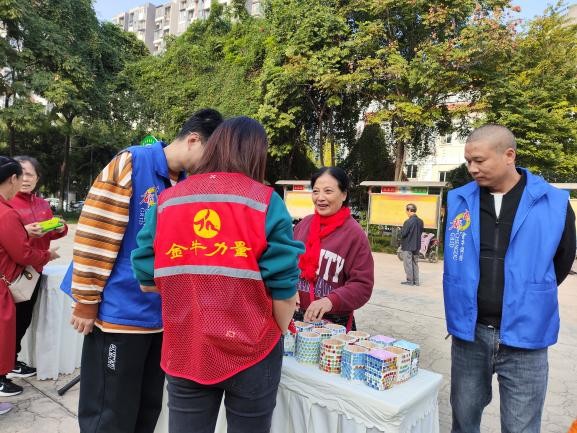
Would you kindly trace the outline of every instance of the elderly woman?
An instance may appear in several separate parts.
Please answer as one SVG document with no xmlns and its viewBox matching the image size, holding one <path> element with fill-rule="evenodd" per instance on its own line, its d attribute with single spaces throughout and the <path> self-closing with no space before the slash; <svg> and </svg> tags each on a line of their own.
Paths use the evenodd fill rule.
<svg viewBox="0 0 577 433">
<path fill-rule="evenodd" d="M 23 181 L 19 192 L 10 200 L 10 204 L 18 213 L 30 239 L 31 246 L 42 250 L 49 250 L 51 241 L 61 238 L 67 234 L 68 228 L 65 224 L 53 230 L 45 232 L 39 224 L 39 222 L 53 218 L 53 214 L 48 202 L 36 194 L 41 176 L 40 164 L 35 158 L 28 156 L 18 156 L 13 159 L 19 162 L 23 170 Z M 41 281 L 40 278 L 29 301 L 20 302 L 16 304 L 16 358 L 21 349 L 21 341 L 31 323 L 33 309 L 37 299 Z M 15 359 L 15 365 L 7 377 L 30 377 L 36 375 L 36 369 L 22 362 Z M 36 271 L 42 274 L 43 266 L 35 266 Z"/>
<path fill-rule="evenodd" d="M 59 257 L 54 248 L 50 250 L 35 248 L 31 245 L 27 232 L 16 210 L 8 203 L 20 189 L 23 181 L 22 168 L 18 162 L 11 158 L 0 156 L 0 345 L 2 349 L 0 353 L 0 397 L 17 395 L 22 392 L 22 387 L 13 382 L 5 376 L 14 368 L 15 350 L 15 306 L 9 287 L 11 283 L 21 274 L 26 266 L 42 267 L 49 261 Z"/>
<path fill-rule="evenodd" d="M 374 264 L 368 239 L 361 227 L 351 216 L 347 203 L 348 199 L 349 180 L 344 170 L 337 167 L 323 167 L 311 177 L 312 199 L 316 213 L 305 218 L 295 227 L 294 238 L 305 243 L 306 249 L 299 262 L 301 273 L 298 285 L 300 305 L 295 317 L 307 321 L 316 321 L 323 319 L 346 326 L 348 331 L 356 329 L 352 312 L 367 303 L 371 296 L 374 282 Z"/>
</svg>

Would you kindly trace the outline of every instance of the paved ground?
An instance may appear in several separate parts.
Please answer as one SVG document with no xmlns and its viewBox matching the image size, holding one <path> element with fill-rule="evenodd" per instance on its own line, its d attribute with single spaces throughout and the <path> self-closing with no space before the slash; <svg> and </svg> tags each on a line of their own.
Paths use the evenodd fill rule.
<svg viewBox="0 0 577 433">
<path fill-rule="evenodd" d="M 449 380 L 450 368 L 450 340 L 446 340 L 441 284 L 442 278 L 442 264 L 421 263 L 422 286 L 418 287 L 407 287 L 399 284 L 404 278 L 401 262 L 395 256 L 376 253 L 375 257 L 376 271 L 376 285 L 371 301 L 357 315 L 358 328 L 370 332 L 402 337 L 421 344 L 421 367 L 443 374 L 444 380 L 439 396 L 441 432 L 450 432 Z M 550 349 L 550 376 L 542 429 L 542 433 L 566 433 L 573 419 L 577 418 L 577 312 L 577 276 L 570 276 L 560 289 L 560 297 L 562 322 L 559 343 Z M 16 409 L 0 418 L 0 432 L 5 433 L 78 433 L 75 415 L 77 411 L 78 387 L 74 387 L 62 398 L 55 391 L 74 376 L 62 377 L 59 381 L 40 381 L 32 379 L 18 381 L 26 387 L 24 393 L 19 396 L 3 400 L 15 403 Z M 495 380 L 493 401 L 484 413 L 482 432 L 487 433 L 496 433 L 500 431 L 498 394 Z M 65 263 L 70 260 L 72 235 L 57 242 L 61 247 L 62 258 L 58 262 Z"/>
</svg>

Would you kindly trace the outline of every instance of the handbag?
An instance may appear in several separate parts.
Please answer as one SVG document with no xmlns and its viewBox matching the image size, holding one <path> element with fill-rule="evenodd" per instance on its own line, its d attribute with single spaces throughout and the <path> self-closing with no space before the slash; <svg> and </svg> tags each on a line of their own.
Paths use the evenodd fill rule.
<svg viewBox="0 0 577 433">
<path fill-rule="evenodd" d="M 0 278 L 6 283 L 10 290 L 15 303 L 18 303 L 30 300 L 40 276 L 40 274 L 31 266 L 26 266 L 22 273 L 13 281 L 9 283 L 3 274 Z"/>
</svg>

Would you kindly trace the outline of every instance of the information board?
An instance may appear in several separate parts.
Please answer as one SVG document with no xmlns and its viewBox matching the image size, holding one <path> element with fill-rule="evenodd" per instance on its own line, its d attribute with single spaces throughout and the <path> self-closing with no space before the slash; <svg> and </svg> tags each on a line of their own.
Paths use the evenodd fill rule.
<svg viewBox="0 0 577 433">
<path fill-rule="evenodd" d="M 299 219 L 314 213 L 314 206 L 312 200 L 311 192 L 307 191 L 286 191 L 284 200 L 290 215 L 294 219 Z"/>
<path fill-rule="evenodd" d="M 394 226 L 402 226 L 407 217 L 406 210 L 406 205 L 413 202 L 417 207 L 417 214 L 424 222 L 424 228 L 436 229 L 438 226 L 438 221 L 439 195 L 434 195 L 412 194 L 386 193 L 382 194 L 371 194 L 370 207 L 370 217 L 369 224 L 387 225 Z"/>
</svg>

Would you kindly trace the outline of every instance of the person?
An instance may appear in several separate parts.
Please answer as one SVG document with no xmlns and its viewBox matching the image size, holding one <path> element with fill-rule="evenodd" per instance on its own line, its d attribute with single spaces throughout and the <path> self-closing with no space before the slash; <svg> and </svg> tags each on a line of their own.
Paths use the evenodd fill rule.
<svg viewBox="0 0 577 433">
<path fill-rule="evenodd" d="M 81 433 L 153 433 L 161 408 L 165 376 L 159 366 L 162 335 L 160 299 L 157 294 L 141 292 L 140 287 L 133 274 L 130 262 L 130 253 L 136 246 L 136 235 L 143 225 L 146 210 L 157 202 L 158 194 L 185 177 L 185 172 L 192 170 L 199 158 L 203 144 L 222 120 L 220 113 L 211 109 L 205 109 L 197 112 L 185 122 L 176 138 L 169 144 L 157 142 L 149 146 L 134 146 L 120 152 L 101 172 L 89 192 L 80 216 L 74 242 L 72 271 L 62 287 L 66 290 L 70 285 L 72 295 L 77 302 L 70 322 L 76 330 L 85 335 L 81 360 L 80 389 L 78 419 Z"/>
<path fill-rule="evenodd" d="M 0 344 L 3 348 L 0 352 L 0 396 L 4 397 L 17 395 L 24 391 L 22 387 L 12 382 L 6 375 L 11 372 L 14 366 L 16 343 L 16 318 L 15 305 L 9 287 L 10 283 L 20 275 L 26 266 L 42 267 L 51 260 L 58 258 L 57 248 L 49 249 L 42 249 L 34 247 L 29 241 L 29 237 L 17 211 L 11 206 L 10 201 L 21 188 L 23 177 L 20 163 L 11 158 L 0 156 Z M 2 410 L 7 412 L 12 407 L 4 405 Z"/>
<path fill-rule="evenodd" d="M 445 244 L 443 285 L 447 328 L 452 337 L 451 362 L 451 380 L 452 432 L 479 433 L 482 414 L 492 397 L 492 376 L 496 372 L 499 383 L 502 432 L 539 433 L 548 377 L 548 347 L 556 343 L 559 329 L 558 287 L 568 274 L 575 256 L 575 215 L 569 204 L 568 193 L 555 188 L 528 170 L 515 167 L 516 141 L 511 131 L 500 125 L 488 124 L 473 131 L 466 141 L 465 154 L 468 170 L 474 181 L 449 192 Z"/>
<path fill-rule="evenodd" d="M 294 230 L 295 238 L 304 242 L 306 249 L 299 262 L 301 273 L 298 283 L 299 307 L 295 315 L 296 319 L 314 322 L 323 319 L 346 326 L 348 330 L 357 330 L 353 315 L 354 311 L 367 303 L 371 296 L 374 283 L 374 263 L 368 238 L 361 227 L 351 215 L 348 203 L 349 178 L 343 169 L 336 167 L 323 167 L 311 176 L 312 198 L 315 209 L 315 213 L 306 217 L 298 223 Z"/>
<path fill-rule="evenodd" d="M 419 286 L 419 268 L 418 266 L 419 252 L 421 248 L 421 241 L 424 225 L 423 220 L 416 215 L 417 209 L 416 204 L 408 203 L 405 208 L 408 219 L 404 222 L 401 231 L 401 246 L 404 268 L 406 276 L 406 281 L 401 282 L 401 284 Z"/>
<path fill-rule="evenodd" d="M 51 241 L 64 237 L 68 231 L 67 225 L 61 220 L 62 226 L 48 232 L 44 232 L 38 222 L 52 219 L 53 215 L 50 205 L 47 201 L 37 195 L 41 173 L 40 164 L 35 158 L 28 156 L 18 156 L 13 158 L 21 164 L 23 171 L 23 180 L 21 189 L 10 201 L 11 206 L 18 212 L 30 239 L 30 243 L 33 247 L 44 250 L 49 250 Z M 41 279 L 40 278 L 29 301 L 20 302 L 16 304 L 16 358 L 14 367 L 7 377 L 30 377 L 36 375 L 36 369 L 17 359 L 21 349 L 21 341 L 31 323 L 33 310 L 40 289 Z M 35 270 L 42 274 L 43 266 L 37 266 Z"/>
<path fill-rule="evenodd" d="M 147 222 L 138 236 L 138 248 L 131 254 L 134 271 L 144 291 L 157 290 L 161 292 L 164 335 L 161 363 L 168 380 L 170 433 L 198 432 L 205 433 L 214 431 L 223 394 L 229 433 L 260 433 L 269 432 L 280 378 L 283 353 L 281 334 L 287 331 L 295 307 L 298 255 L 304 250 L 302 243 L 293 240 L 292 221 L 280 196 L 263 184 L 268 143 L 264 127 L 249 117 L 235 117 L 223 122 L 207 142 L 200 162 L 193 175 L 160 195 L 158 206 L 147 213 Z"/>
</svg>

